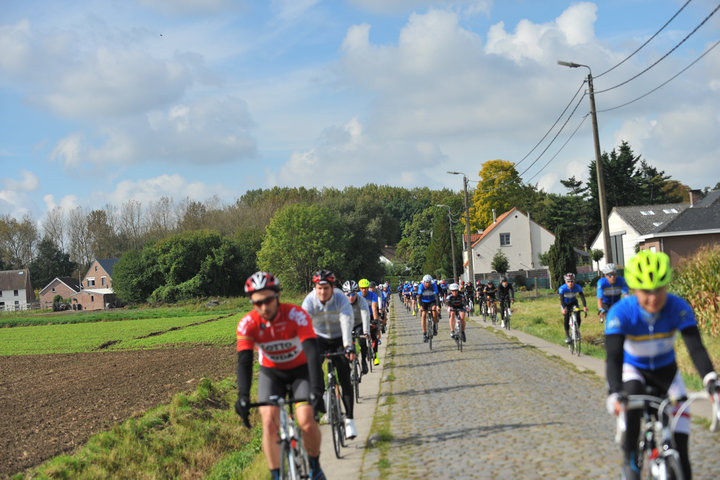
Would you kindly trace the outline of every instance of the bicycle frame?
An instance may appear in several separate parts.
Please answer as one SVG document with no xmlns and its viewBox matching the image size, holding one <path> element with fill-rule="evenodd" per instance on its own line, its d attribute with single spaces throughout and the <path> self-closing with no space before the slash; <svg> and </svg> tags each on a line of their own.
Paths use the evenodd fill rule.
<svg viewBox="0 0 720 480">
<path fill-rule="evenodd" d="M 711 396 L 705 391 L 689 393 L 684 400 L 658 397 L 651 395 L 630 395 L 626 404 L 617 418 L 615 442 L 620 444 L 626 429 L 626 414 L 628 410 L 642 409 L 645 425 L 639 437 L 639 450 L 638 467 L 647 468 L 652 479 L 667 479 L 672 472 L 676 480 L 682 480 L 683 476 L 680 465 L 679 454 L 674 443 L 674 435 L 678 422 L 682 415 L 694 401 L 701 399 L 710 399 L 712 403 L 712 417 L 711 431 L 716 431 L 720 417 L 720 397 L 717 393 Z M 673 414 L 672 407 L 676 405 L 680 405 Z"/>
</svg>

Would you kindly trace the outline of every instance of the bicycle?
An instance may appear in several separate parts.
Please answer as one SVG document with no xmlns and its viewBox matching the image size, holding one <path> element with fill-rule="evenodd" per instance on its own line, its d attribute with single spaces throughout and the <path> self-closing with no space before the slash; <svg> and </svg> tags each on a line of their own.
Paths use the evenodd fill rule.
<svg viewBox="0 0 720 480">
<path fill-rule="evenodd" d="M 474 312 L 474 303 L 472 298 L 468 297 L 467 302 L 467 312 L 468 316 L 471 316 Z"/>
<path fill-rule="evenodd" d="M 355 358 L 352 363 L 351 368 L 351 382 L 353 386 L 355 397 L 356 404 L 360 400 L 359 395 L 359 386 L 361 382 L 362 378 L 362 371 L 360 365 L 359 357 L 361 353 L 355 348 L 356 354 Z M 361 338 L 353 330 L 353 346 L 357 345 L 356 344 L 356 339 Z"/>
<path fill-rule="evenodd" d="M 374 360 L 376 355 L 374 346 L 376 341 L 372 333 L 372 325 L 377 325 L 372 323 L 374 321 L 371 321 L 371 333 L 369 337 L 366 337 L 366 340 L 368 352 L 368 357 L 369 369 L 372 374 L 374 364 Z"/>
<path fill-rule="evenodd" d="M 482 314 L 483 320 L 486 324 L 487 320 L 488 314 L 486 302 L 482 301 L 482 299 L 478 297 L 479 307 L 479 312 L 481 316 Z"/>
<path fill-rule="evenodd" d="M 310 474 L 309 459 L 302 440 L 301 430 L 295 420 L 293 412 L 293 404 L 303 402 L 308 402 L 308 399 L 291 399 L 285 400 L 285 397 L 274 395 L 269 397 L 267 402 L 250 403 L 249 407 L 254 408 L 262 406 L 275 406 L 280 407 L 280 419 L 278 431 L 278 436 L 280 440 L 281 453 L 280 474 L 280 479 L 295 480 L 306 479 L 310 478 Z"/>
<path fill-rule="evenodd" d="M 488 316 L 490 316 L 492 324 L 495 325 L 497 322 L 497 315 L 496 302 L 494 298 L 490 299 L 489 297 L 488 300 L 489 303 L 488 308 Z"/>
<path fill-rule="evenodd" d="M 457 348 L 461 353 L 463 348 L 462 335 L 462 327 L 460 315 L 460 309 L 453 308 L 452 311 L 455 317 L 455 321 L 453 333 L 454 335 L 454 339 L 457 345 Z"/>
<path fill-rule="evenodd" d="M 340 458 L 340 451 L 341 447 L 346 447 L 345 440 L 345 419 L 341 407 L 342 402 L 339 385 L 336 380 L 335 367 L 333 357 L 344 356 L 345 352 L 325 352 L 324 357 L 328 359 L 326 397 L 326 407 L 328 418 L 328 422 L 331 426 L 334 449 L 337 458 Z"/>
<path fill-rule="evenodd" d="M 571 314 L 570 323 L 570 342 L 568 345 L 569 350 L 571 354 L 576 353 L 579 357 L 581 353 L 581 336 L 579 328 L 580 320 L 580 306 L 574 306 Z M 587 317 L 587 313 L 585 313 L 585 317 Z"/>
<path fill-rule="evenodd" d="M 642 425 L 638 443 L 637 465 L 640 469 L 640 477 L 644 479 L 663 480 L 684 480 L 679 454 L 673 440 L 675 430 L 682 415 L 693 402 L 700 399 L 710 399 L 712 403 L 712 422 L 710 428 L 713 432 L 717 430 L 720 413 L 720 397 L 717 392 L 711 396 L 705 391 L 691 393 L 679 399 L 674 399 L 647 394 L 643 395 L 629 395 L 617 419 L 615 442 L 622 445 L 626 428 L 626 414 L 628 410 L 642 409 Z M 671 407 L 676 407 L 674 414 Z"/>
<path fill-rule="evenodd" d="M 434 334 L 434 324 L 431 311 L 426 312 L 426 331 L 428 340 L 429 348 L 432 352 L 432 345 Z"/>
<path fill-rule="evenodd" d="M 505 329 L 508 330 L 510 329 L 510 321 L 512 314 L 510 303 L 510 298 L 502 298 L 500 302 L 500 307 L 502 324 Z"/>
</svg>

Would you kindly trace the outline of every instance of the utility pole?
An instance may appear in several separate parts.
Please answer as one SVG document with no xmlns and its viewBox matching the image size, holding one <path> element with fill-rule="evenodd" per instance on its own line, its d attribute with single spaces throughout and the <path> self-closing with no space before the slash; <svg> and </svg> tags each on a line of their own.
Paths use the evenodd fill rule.
<svg viewBox="0 0 720 480">
<path fill-rule="evenodd" d="M 464 200 L 465 212 L 466 234 L 466 239 L 465 243 L 466 249 L 466 254 L 468 262 L 468 280 L 475 285 L 472 253 L 471 248 L 471 232 L 469 214 L 468 191 L 468 180 L 466 175 L 462 172 L 448 171 L 447 173 L 455 175 L 463 175 Z"/>
<path fill-rule="evenodd" d="M 587 78 L 590 103 L 593 132 L 596 167 L 596 171 L 599 205 L 601 220 L 601 226 L 603 233 L 604 257 L 607 263 L 613 263 L 613 255 L 610 246 L 610 240 L 604 179 L 601 157 L 597 119 L 594 92 L 592 72 L 589 66 L 572 62 L 558 61 L 558 64 L 564 66 L 571 68 L 583 67 L 587 68 L 589 72 Z"/>
</svg>

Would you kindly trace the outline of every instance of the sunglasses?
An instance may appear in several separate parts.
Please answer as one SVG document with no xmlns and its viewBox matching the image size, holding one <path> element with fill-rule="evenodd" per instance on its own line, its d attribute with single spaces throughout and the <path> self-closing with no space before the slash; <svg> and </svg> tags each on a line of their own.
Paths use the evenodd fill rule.
<svg viewBox="0 0 720 480">
<path fill-rule="evenodd" d="M 353 297 L 357 295 L 357 293 L 355 292 L 350 292 L 346 293 L 346 296 L 351 297 Z"/>
<path fill-rule="evenodd" d="M 606 276 L 611 277 L 616 277 L 616 274 L 614 273 L 609 273 L 607 274 L 606 275 Z"/>
<path fill-rule="evenodd" d="M 251 303 L 256 306 L 260 306 L 269 304 L 279 297 L 279 296 L 280 295 L 276 294 L 265 298 L 261 300 L 255 301 L 251 300 Z"/>
</svg>

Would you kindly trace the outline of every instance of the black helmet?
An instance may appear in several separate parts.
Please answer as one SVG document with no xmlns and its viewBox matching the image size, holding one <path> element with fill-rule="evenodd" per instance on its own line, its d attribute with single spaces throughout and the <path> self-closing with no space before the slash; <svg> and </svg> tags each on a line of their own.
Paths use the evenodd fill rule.
<svg viewBox="0 0 720 480">
<path fill-rule="evenodd" d="M 333 285 L 336 279 L 334 273 L 329 270 L 325 269 L 321 269 L 314 274 L 312 280 L 314 284 L 323 284 L 327 283 Z"/>
</svg>

